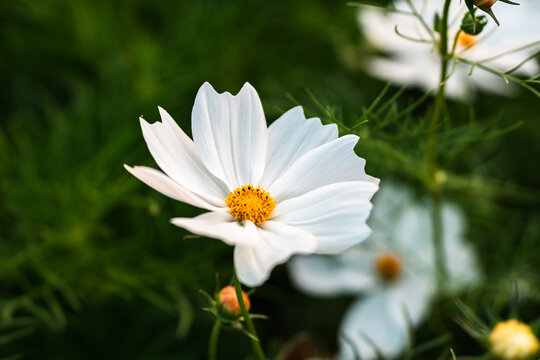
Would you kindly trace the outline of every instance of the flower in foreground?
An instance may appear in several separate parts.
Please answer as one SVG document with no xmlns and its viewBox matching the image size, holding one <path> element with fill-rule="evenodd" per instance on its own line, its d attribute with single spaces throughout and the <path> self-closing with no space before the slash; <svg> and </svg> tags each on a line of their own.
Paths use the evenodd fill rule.
<svg viewBox="0 0 540 360">
<path fill-rule="evenodd" d="M 540 347 L 540 343 L 533 333 L 528 325 L 517 321 L 517 320 L 512 319 L 506 321 L 500 322 L 494 327 L 489 336 L 490 350 L 499 358 L 505 360 L 526 360 L 537 354 Z"/>
<path fill-rule="evenodd" d="M 300 106 L 288 111 L 267 128 L 261 102 L 254 88 L 247 82 L 235 97 L 227 92 L 218 94 L 209 83 L 204 83 L 197 93 L 192 113 L 192 141 L 164 109 L 159 108 L 162 121 L 151 124 L 140 118 L 142 131 L 150 152 L 163 172 L 144 166 L 124 167 L 142 181 L 165 195 L 210 211 L 193 218 L 172 218 L 172 223 L 194 233 L 219 239 L 234 247 L 234 261 L 240 282 L 250 286 L 258 286 L 267 279 L 273 267 L 286 261 L 293 253 L 338 253 L 360 242 L 371 233 L 365 222 L 371 210 L 370 198 L 378 190 L 378 180 L 366 174 L 364 170 L 365 161 L 353 152 L 359 137 L 352 135 L 339 137 L 336 124 L 322 125 L 319 119 L 306 119 Z"/>
<path fill-rule="evenodd" d="M 437 277 L 431 239 L 432 228 L 428 203 L 414 201 L 410 193 L 400 187 L 385 184 L 374 198 L 374 210 L 369 222 L 374 234 L 366 241 L 337 256 L 329 257 L 313 256 L 309 257 L 299 256 L 291 260 L 289 269 L 292 280 L 302 291 L 321 296 L 336 296 L 342 294 L 357 294 L 362 295 L 350 308 L 342 321 L 340 335 L 340 359 L 353 359 L 354 347 L 362 359 L 377 359 L 377 349 L 387 358 L 395 357 L 403 351 L 409 340 L 409 325 L 417 326 L 427 312 L 436 287 Z M 457 207 L 445 203 L 442 208 L 446 262 L 449 272 L 449 278 L 445 286 L 452 290 L 458 290 L 475 282 L 479 277 L 474 252 L 465 242 L 463 236 L 463 219 Z"/>
<path fill-rule="evenodd" d="M 430 43 L 409 41 L 396 34 L 394 30 L 396 26 L 399 33 L 417 39 L 430 40 L 431 36 L 415 17 L 405 14 L 385 12 L 377 9 L 365 7 L 359 10 L 358 15 L 359 24 L 369 43 L 378 50 L 389 56 L 372 56 L 367 62 L 367 70 L 371 75 L 391 82 L 409 86 L 418 86 L 427 90 L 438 89 L 440 80 L 440 60 L 437 47 Z M 520 6 L 505 6 L 504 10 L 497 13 L 501 26 L 499 27 L 490 19 L 480 35 L 474 36 L 460 32 L 460 22 L 467 10 L 464 2 L 454 1 L 450 4 L 448 48 L 452 49 L 454 39 L 457 34 L 456 55 L 471 61 L 480 61 L 529 44 L 536 44 L 521 51 L 511 53 L 484 63 L 486 65 L 501 71 L 509 70 L 540 50 L 540 23 L 537 19 L 540 8 L 540 1 L 523 2 Z M 446 81 L 446 94 L 454 99 L 469 101 L 477 89 L 507 95 L 512 93 L 513 88 L 500 77 L 477 68 L 468 76 L 472 66 L 460 63 L 452 69 L 452 76 Z M 441 13 L 442 3 L 438 1 L 413 0 L 412 2 L 431 26 L 436 12 Z M 535 61 L 528 61 L 515 74 L 534 76 L 540 69 Z M 406 1 L 394 1 L 396 8 L 410 13 Z M 434 36 L 438 42 L 439 34 L 431 29 Z"/>
</svg>

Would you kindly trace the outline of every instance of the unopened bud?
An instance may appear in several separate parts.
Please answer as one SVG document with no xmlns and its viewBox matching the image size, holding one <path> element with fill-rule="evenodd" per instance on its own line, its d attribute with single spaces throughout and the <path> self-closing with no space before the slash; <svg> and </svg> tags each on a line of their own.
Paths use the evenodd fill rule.
<svg viewBox="0 0 540 360">
<path fill-rule="evenodd" d="M 223 317 L 230 319 L 236 319 L 242 315 L 241 310 L 236 293 L 234 286 L 226 286 L 219 292 L 216 299 L 218 304 L 218 309 Z M 248 296 L 243 290 L 242 292 L 243 299 L 246 308 L 249 312 L 250 306 L 250 301 Z"/>
<path fill-rule="evenodd" d="M 499 322 L 492 331 L 489 336 L 490 349 L 494 355 L 503 360 L 524 360 L 532 358 L 538 351 L 540 347 L 539 341 L 535 336 L 528 325 L 512 319 L 507 321 Z"/>
<path fill-rule="evenodd" d="M 465 15 L 462 20 L 461 26 L 461 30 L 467 34 L 472 35 L 477 35 L 481 33 L 488 21 L 485 16 L 477 16 L 473 19 L 472 15 L 468 11 Z"/>
<path fill-rule="evenodd" d="M 474 4 L 479 7 L 482 8 L 491 8 L 493 5 L 497 0 L 474 0 Z"/>
</svg>

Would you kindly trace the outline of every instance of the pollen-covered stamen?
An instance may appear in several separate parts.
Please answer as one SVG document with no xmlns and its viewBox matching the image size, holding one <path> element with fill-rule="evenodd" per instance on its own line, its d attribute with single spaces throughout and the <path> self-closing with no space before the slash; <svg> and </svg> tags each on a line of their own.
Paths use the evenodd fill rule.
<svg viewBox="0 0 540 360">
<path fill-rule="evenodd" d="M 387 281 L 391 281 L 397 278 L 400 274 L 402 270 L 401 260 L 395 255 L 390 253 L 386 253 L 381 255 L 377 258 L 375 266 L 377 272 L 383 280 Z"/>
<path fill-rule="evenodd" d="M 249 220 L 256 224 L 260 224 L 269 219 L 275 207 L 277 202 L 272 198 L 268 192 L 259 187 L 255 187 L 251 185 L 244 185 L 229 193 L 225 201 L 230 208 L 229 213 L 237 219 L 240 220 Z"/>
<path fill-rule="evenodd" d="M 457 42 L 462 49 L 466 49 L 471 47 L 475 45 L 477 41 L 477 36 L 468 34 L 464 31 L 460 31 L 458 35 Z"/>
</svg>

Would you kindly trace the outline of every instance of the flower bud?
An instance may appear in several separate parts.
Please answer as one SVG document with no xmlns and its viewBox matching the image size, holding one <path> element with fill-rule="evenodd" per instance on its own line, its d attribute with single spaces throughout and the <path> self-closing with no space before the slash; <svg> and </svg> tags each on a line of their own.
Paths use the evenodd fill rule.
<svg viewBox="0 0 540 360">
<path fill-rule="evenodd" d="M 241 316 L 241 310 L 236 293 L 234 286 L 226 286 L 218 293 L 216 298 L 218 305 L 218 309 L 221 315 L 226 318 L 232 320 L 237 318 Z M 242 292 L 243 299 L 246 308 L 249 312 L 250 306 L 250 301 L 248 296 L 243 290 Z"/>
<path fill-rule="evenodd" d="M 497 0 L 474 0 L 474 4 L 479 7 L 482 8 L 491 8 L 493 5 Z"/>
<path fill-rule="evenodd" d="M 468 11 L 463 18 L 461 24 L 461 30 L 469 35 L 477 35 L 481 33 L 488 21 L 485 16 L 475 16 L 473 20 L 472 16 Z"/>
<path fill-rule="evenodd" d="M 501 359 L 506 360 L 524 360 L 529 359 L 538 352 L 540 345 L 538 340 L 532 332 L 528 325 L 512 319 L 498 323 L 491 332 L 489 336 L 490 349 L 492 353 Z"/>
</svg>

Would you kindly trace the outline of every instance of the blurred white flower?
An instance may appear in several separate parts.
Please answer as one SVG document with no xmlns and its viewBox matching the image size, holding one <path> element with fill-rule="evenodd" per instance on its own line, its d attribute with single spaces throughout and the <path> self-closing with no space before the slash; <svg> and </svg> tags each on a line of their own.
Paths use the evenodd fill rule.
<svg viewBox="0 0 540 360">
<path fill-rule="evenodd" d="M 440 58 L 434 44 L 409 41 L 398 35 L 394 30 L 396 26 L 399 33 L 416 39 L 431 40 L 430 34 L 414 16 L 400 13 L 388 12 L 371 7 L 364 7 L 358 11 L 359 24 L 369 43 L 387 56 L 372 56 L 367 61 L 367 71 L 374 76 L 397 84 L 420 87 L 426 90 L 438 89 L 440 79 Z M 493 8 L 501 24 L 499 28 L 490 17 L 482 33 L 477 36 L 468 35 L 462 32 L 458 38 L 456 50 L 456 55 L 471 61 L 479 61 L 536 42 L 535 46 L 530 47 L 522 51 L 512 53 L 485 63 L 486 65 L 501 71 L 509 70 L 531 55 L 540 50 L 540 1 L 532 0 L 524 0 L 519 7 L 498 2 Z M 504 95 L 510 95 L 515 89 L 498 76 L 477 68 L 468 76 L 471 66 L 462 63 L 456 65 L 450 78 L 446 83 L 446 94 L 453 98 L 464 101 L 469 101 L 473 98 L 476 89 L 485 90 Z M 448 46 L 451 50 L 456 34 L 460 31 L 461 20 L 467 11 L 465 2 L 453 1 L 450 6 Z M 415 7 L 423 16 L 427 24 L 431 27 L 436 12 L 440 14 L 442 9 L 442 1 L 411 0 Z M 524 65 L 515 73 L 530 76 L 537 74 L 539 70 L 538 64 L 533 59 Z M 405 1 L 397 0 L 394 5 L 400 10 L 411 12 Z M 438 33 L 433 31 L 435 37 L 438 42 Z M 477 15 L 487 15 L 478 10 Z"/>
<path fill-rule="evenodd" d="M 267 128 L 261 102 L 254 88 L 246 82 L 236 97 L 227 92 L 219 94 L 206 82 L 198 91 L 192 113 L 192 125 L 193 141 L 186 135 L 166 111 L 159 107 L 162 122 L 150 124 L 140 119 L 143 134 L 151 154 L 164 173 L 152 168 L 140 166 L 133 167 L 125 166 L 128 171 L 148 185 L 170 197 L 210 211 L 193 218 L 173 218 L 172 223 L 198 234 L 219 239 L 234 247 L 234 258 L 239 279 L 246 285 L 255 286 L 264 282 L 275 265 L 285 262 L 293 253 L 338 253 L 363 240 L 371 233 L 365 222 L 371 210 L 370 198 L 378 190 L 378 180 L 366 174 L 364 170 L 365 161 L 353 152 L 358 136 L 348 135 L 339 138 L 336 124 L 322 125 L 319 119 L 306 119 L 301 107 L 295 107 L 284 114 Z"/>
<path fill-rule="evenodd" d="M 321 296 L 336 296 L 342 294 L 359 294 L 363 295 L 349 308 L 341 326 L 340 359 L 354 359 L 351 341 L 363 360 L 376 359 L 376 348 L 389 358 L 395 357 L 404 350 L 408 342 L 409 325 L 417 326 L 427 312 L 436 287 L 437 275 L 431 238 L 432 230 L 429 203 L 415 202 L 411 194 L 402 188 L 384 184 L 374 199 L 374 209 L 369 222 L 374 234 L 366 241 L 337 256 L 297 256 L 288 264 L 293 284 L 308 293 Z M 463 238 L 463 218 L 457 207 L 445 203 L 442 208 L 443 234 L 446 262 L 450 278 L 445 285 L 450 290 L 458 290 L 477 281 L 479 276 L 475 255 L 472 249 Z"/>
</svg>

